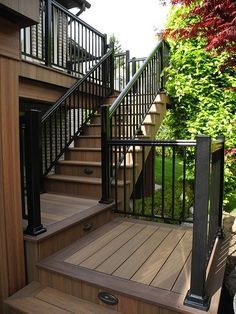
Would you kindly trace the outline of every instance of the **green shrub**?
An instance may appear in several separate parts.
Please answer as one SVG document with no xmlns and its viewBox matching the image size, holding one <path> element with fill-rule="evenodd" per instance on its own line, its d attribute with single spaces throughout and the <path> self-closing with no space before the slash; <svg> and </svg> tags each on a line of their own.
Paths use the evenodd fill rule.
<svg viewBox="0 0 236 314">
<path fill-rule="evenodd" d="M 162 138 L 195 139 L 198 134 L 203 134 L 215 137 L 220 134 L 225 135 L 226 140 L 225 193 L 225 198 L 224 203 L 231 211 L 234 200 L 236 187 L 236 168 L 235 164 L 236 154 L 235 150 L 236 144 L 236 86 L 235 69 L 223 69 L 224 62 L 227 58 L 227 54 L 217 55 L 206 52 L 204 40 L 197 38 L 193 39 L 181 40 L 177 42 L 170 40 L 171 52 L 169 68 L 167 70 L 168 75 L 167 92 L 173 100 L 173 107 L 171 108 L 157 137 Z M 169 20 L 169 27 L 176 29 L 187 22 L 180 18 L 184 9 L 178 8 L 171 13 Z"/>
</svg>

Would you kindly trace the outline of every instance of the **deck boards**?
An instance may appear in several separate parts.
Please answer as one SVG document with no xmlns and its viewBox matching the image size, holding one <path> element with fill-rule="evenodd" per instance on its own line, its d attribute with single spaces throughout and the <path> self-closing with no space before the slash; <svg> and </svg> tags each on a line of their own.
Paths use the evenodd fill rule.
<svg viewBox="0 0 236 314">
<path fill-rule="evenodd" d="M 40 200 L 41 208 L 41 216 L 43 225 L 47 227 L 48 226 L 72 216 L 94 206 L 98 203 L 98 200 L 87 199 L 67 196 L 55 194 L 47 193 L 43 193 L 45 194 L 41 194 Z"/>
<path fill-rule="evenodd" d="M 83 247 L 78 249 L 64 259 L 64 262 L 114 276 L 159 288 L 171 291 L 174 287 L 174 291 L 180 293 L 187 293 L 182 289 L 182 285 L 186 287 L 185 282 L 189 281 L 190 267 L 184 267 L 191 253 L 192 239 L 192 230 L 188 228 L 178 228 L 167 225 L 160 226 L 160 224 L 146 223 L 132 220 L 126 221 L 121 220 L 115 227 L 101 235 Z"/>
<path fill-rule="evenodd" d="M 139 313 L 189 313 L 203 314 L 203 311 L 184 306 L 184 299 L 189 288 L 191 268 L 191 243 L 192 231 L 191 227 L 163 224 L 154 222 L 118 217 L 72 244 L 68 247 L 38 263 L 40 271 L 40 280 L 43 284 L 60 289 L 66 293 L 69 288 L 72 294 L 80 298 L 81 294 L 86 300 L 99 302 L 97 296 L 100 291 L 108 291 L 119 299 L 117 310 L 126 313 L 137 313 L 137 309 L 146 308 Z M 219 240 L 219 257 L 216 253 L 215 263 L 221 267 L 212 268 L 212 279 L 208 282 L 215 287 L 210 289 L 212 297 L 211 307 L 209 313 L 213 314 L 217 313 L 224 269 L 227 254 L 224 249 L 224 242 Z M 77 290 L 70 283 L 76 283 Z"/>
</svg>

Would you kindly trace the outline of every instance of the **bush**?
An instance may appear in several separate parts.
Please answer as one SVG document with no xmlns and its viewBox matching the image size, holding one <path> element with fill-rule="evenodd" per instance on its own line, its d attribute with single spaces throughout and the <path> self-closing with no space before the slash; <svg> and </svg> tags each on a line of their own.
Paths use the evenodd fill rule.
<svg viewBox="0 0 236 314">
<path fill-rule="evenodd" d="M 194 139 L 199 134 L 209 135 L 215 137 L 220 134 L 225 135 L 226 140 L 225 193 L 225 198 L 224 203 L 230 210 L 236 189 L 236 182 L 235 178 L 236 174 L 235 158 L 236 136 L 236 88 L 235 69 L 223 69 L 224 62 L 227 58 L 226 54 L 217 55 L 206 53 L 204 40 L 197 38 L 193 39 L 181 40 L 177 42 L 170 40 L 171 51 L 170 62 L 167 72 L 168 73 L 167 92 L 173 100 L 173 106 L 170 110 L 166 118 L 163 126 L 158 136 L 160 138 L 166 138 L 167 133 L 169 138 Z M 179 8 L 174 10 L 170 16 L 168 27 L 177 28 L 187 22 L 181 19 L 181 15 L 185 9 Z"/>
</svg>

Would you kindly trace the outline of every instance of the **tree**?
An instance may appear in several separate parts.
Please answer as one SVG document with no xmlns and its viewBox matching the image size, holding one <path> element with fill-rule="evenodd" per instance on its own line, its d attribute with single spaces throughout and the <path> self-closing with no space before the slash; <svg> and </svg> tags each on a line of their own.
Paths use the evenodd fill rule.
<svg viewBox="0 0 236 314">
<path fill-rule="evenodd" d="M 172 37 L 179 38 L 193 38 L 199 36 L 206 39 L 206 50 L 214 50 L 220 53 L 223 51 L 228 53 L 227 65 L 236 66 L 236 57 L 235 59 L 236 51 L 236 1 L 234 0 L 170 0 L 173 5 L 181 4 L 189 9 L 182 17 L 189 20 L 188 24 L 183 28 L 173 30 L 169 29 L 165 31 L 165 36 L 171 35 Z M 166 1 L 161 0 L 164 4 Z"/>
</svg>

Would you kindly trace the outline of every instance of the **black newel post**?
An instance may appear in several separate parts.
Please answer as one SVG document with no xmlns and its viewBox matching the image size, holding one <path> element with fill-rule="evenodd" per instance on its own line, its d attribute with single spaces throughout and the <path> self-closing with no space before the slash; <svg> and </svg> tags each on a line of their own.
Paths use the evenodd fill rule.
<svg viewBox="0 0 236 314">
<path fill-rule="evenodd" d="M 208 243 L 208 216 L 209 196 L 210 174 L 211 144 L 211 137 L 207 136 L 198 136 L 197 139 L 196 155 L 195 160 L 195 190 L 194 209 L 193 232 L 192 260 L 191 273 L 191 279 L 190 288 L 183 304 L 203 310 L 208 310 L 210 301 L 205 287 L 206 277 L 206 263 Z"/>
<path fill-rule="evenodd" d="M 26 171 L 26 178 L 27 200 L 28 221 L 28 225 L 25 233 L 32 235 L 37 235 L 46 231 L 46 230 L 41 223 L 40 200 L 40 194 L 41 172 L 41 112 L 37 110 L 31 110 L 26 112 L 25 116 L 26 120 L 25 141 L 25 149 Z"/>
<path fill-rule="evenodd" d="M 102 127 L 101 140 L 101 144 L 102 152 L 101 150 L 102 158 L 102 196 L 100 202 L 101 203 L 103 203 L 108 204 L 113 202 L 110 198 L 110 185 L 111 187 L 110 178 L 110 158 L 108 142 L 110 138 L 110 125 L 109 110 L 109 106 L 105 105 L 104 105 L 102 106 L 101 107 L 101 115 L 102 115 L 101 119 Z"/>
<path fill-rule="evenodd" d="M 45 5 L 46 6 L 45 11 L 45 65 L 47 66 L 51 66 L 52 62 L 52 21 L 52 4 L 51 0 L 46 0 Z"/>
</svg>

